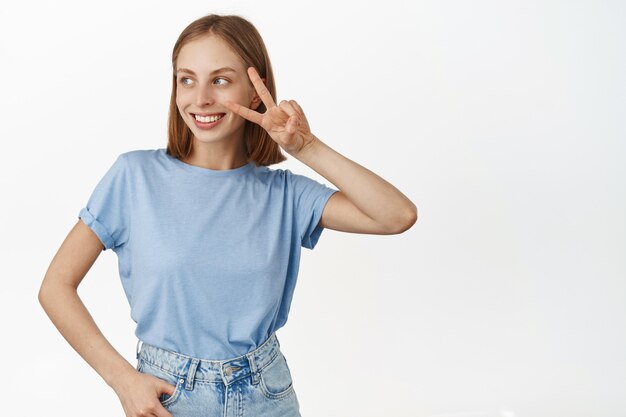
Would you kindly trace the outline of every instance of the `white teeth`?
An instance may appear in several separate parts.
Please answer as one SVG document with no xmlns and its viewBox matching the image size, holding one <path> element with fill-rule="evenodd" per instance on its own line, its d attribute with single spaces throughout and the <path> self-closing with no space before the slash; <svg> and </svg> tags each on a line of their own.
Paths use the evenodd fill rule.
<svg viewBox="0 0 626 417">
<path fill-rule="evenodd" d="M 194 115 L 196 120 L 197 120 L 203 123 L 207 123 L 214 122 L 218 120 L 223 117 L 223 115 L 211 116 L 203 117 L 198 115 Z"/>
</svg>

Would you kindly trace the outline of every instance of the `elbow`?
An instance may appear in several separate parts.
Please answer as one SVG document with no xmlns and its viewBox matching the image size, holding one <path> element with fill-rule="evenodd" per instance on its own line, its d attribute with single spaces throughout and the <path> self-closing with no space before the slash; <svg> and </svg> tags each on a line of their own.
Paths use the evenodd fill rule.
<svg viewBox="0 0 626 417">
<path fill-rule="evenodd" d="M 413 206 L 407 210 L 404 214 L 401 219 L 397 221 L 392 229 L 391 234 L 399 234 L 403 233 L 412 227 L 416 223 L 418 215 L 417 214 L 417 209 L 415 205 L 411 205 Z"/>
<path fill-rule="evenodd" d="M 41 307 L 44 311 L 47 311 L 47 299 L 46 292 L 45 292 L 42 287 L 39 291 L 38 296 L 38 301 Z"/>
<path fill-rule="evenodd" d="M 406 219 L 406 221 L 403 226 L 400 233 L 404 232 L 411 228 L 416 222 L 418 217 L 417 210 L 417 209 L 414 205 L 413 207 L 408 213 Z"/>
<path fill-rule="evenodd" d="M 58 290 L 61 289 L 56 283 L 46 282 L 44 281 L 40 287 L 38 294 L 38 300 L 41 306 L 45 309 L 49 306 L 51 302 L 59 298 Z"/>
<path fill-rule="evenodd" d="M 42 284 L 39 290 L 38 295 L 38 301 L 41 306 L 45 308 L 46 300 L 49 298 L 48 295 L 47 287 L 43 284 Z"/>
</svg>

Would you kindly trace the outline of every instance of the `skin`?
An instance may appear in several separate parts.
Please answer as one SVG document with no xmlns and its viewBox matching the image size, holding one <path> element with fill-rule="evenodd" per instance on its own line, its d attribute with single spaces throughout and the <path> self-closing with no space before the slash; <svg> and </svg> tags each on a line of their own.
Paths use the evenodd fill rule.
<svg viewBox="0 0 626 417">
<path fill-rule="evenodd" d="M 329 181 L 339 190 L 330 197 L 324 209 L 320 222 L 322 227 L 345 232 L 375 234 L 398 234 L 410 228 L 417 220 L 417 207 L 394 186 L 369 170 L 335 151 L 312 133 L 303 108 L 294 100 L 283 100 L 277 105 L 254 67 L 245 68 L 243 64 L 221 39 L 209 35 L 190 42 L 181 49 L 176 68 L 190 68 L 196 75 L 185 74 L 185 85 L 178 84 L 176 106 L 194 135 L 194 152 L 183 162 L 210 169 L 233 169 L 246 164 L 243 127 L 246 120 L 259 124 L 290 155 L 310 167 Z M 141 417 L 145 416 L 172 417 L 160 404 L 159 396 L 164 393 L 172 395 L 176 387 L 163 380 L 137 371 L 105 338 L 78 295 L 77 288 L 104 248 L 96 234 L 79 219 L 60 246 L 45 274 L 38 296 L 41 305 L 59 331 L 72 347 L 116 392 L 127 417 Z M 205 131 L 197 128 L 190 113 L 226 113 L 225 119 L 216 128 Z M 236 72 L 220 74 L 225 80 L 217 80 L 218 76 L 208 76 L 212 71 L 225 66 L 232 67 Z M 262 101 L 268 110 L 262 113 L 255 111 Z"/>
<path fill-rule="evenodd" d="M 193 134 L 193 154 L 182 160 L 189 164 L 211 169 L 230 169 L 242 166 L 248 162 L 245 154 L 244 129 L 246 120 L 231 111 L 225 106 L 225 102 L 229 101 L 255 109 L 262 103 L 247 75 L 245 66 L 239 58 L 220 37 L 208 35 L 189 42 L 182 47 L 176 62 L 176 79 L 177 83 L 176 102 L 179 113 Z M 209 130 L 197 128 L 193 114 L 209 114 L 211 113 L 227 113 L 217 126 Z M 236 72 L 223 72 L 210 75 L 213 71 L 225 67 L 233 68 Z M 182 69 L 190 69 L 194 74 L 183 72 Z"/>
<path fill-rule="evenodd" d="M 404 232 L 417 221 L 417 208 L 409 199 L 390 183 L 366 168 L 340 154 L 323 142 L 311 132 L 309 124 L 303 109 L 295 100 L 283 100 L 277 105 L 254 67 L 248 67 L 247 72 L 257 93 L 265 105 L 267 110 L 262 114 L 235 102 L 228 101 L 224 104 L 232 111 L 242 117 L 263 127 L 276 142 L 289 154 L 314 170 L 336 186 L 340 190 L 331 196 L 325 206 L 319 224 L 323 227 L 343 232 L 376 234 L 395 234 Z"/>
<path fill-rule="evenodd" d="M 324 143 L 312 133 L 303 109 L 295 100 L 282 100 L 278 106 L 254 67 L 245 68 L 238 57 L 220 37 L 208 35 L 187 43 L 181 50 L 177 62 L 177 105 L 181 116 L 194 134 L 194 153 L 183 162 L 202 167 L 214 169 L 232 169 L 246 164 L 243 130 L 245 120 L 259 124 L 283 150 L 310 167 L 336 186 L 339 191 L 333 194 L 324 208 L 320 222 L 322 227 L 345 232 L 375 234 L 390 234 L 403 233 L 417 221 L 417 210 L 415 205 L 393 185 L 364 167 L 340 154 Z M 219 113 L 226 113 L 223 122 L 206 132 L 196 127 L 192 113 Z M 212 71 L 227 66 L 236 70 L 224 79 L 209 75 Z M 267 110 L 262 114 L 255 111 L 262 100 Z M 181 68 L 191 69 L 195 75 L 182 73 Z"/>
</svg>

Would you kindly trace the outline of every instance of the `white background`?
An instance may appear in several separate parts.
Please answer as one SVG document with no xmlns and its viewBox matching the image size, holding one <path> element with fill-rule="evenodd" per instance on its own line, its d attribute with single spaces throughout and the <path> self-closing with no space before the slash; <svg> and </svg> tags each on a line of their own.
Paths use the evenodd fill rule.
<svg viewBox="0 0 626 417">
<path fill-rule="evenodd" d="M 279 99 L 296 99 L 305 110 L 314 133 L 334 149 L 390 181 L 418 206 L 419 219 L 413 228 L 398 236 L 353 235 L 325 229 L 315 250 L 305 250 L 289 321 L 278 333 L 292 373 L 303 416 L 537 417 L 626 416 L 626 82 L 626 3 L 619 1 L 388 1 L 372 3 L 315 0 L 303 2 L 55 2 L 33 1 L 0 6 L 0 136 L 2 141 L 1 272 L 2 358 L 2 416 L 124 416 L 116 394 L 60 335 L 37 301 L 37 292 L 49 264 L 94 187 L 122 151 L 165 147 L 171 70 L 171 51 L 178 34 L 192 21 L 210 12 L 239 14 L 251 20 L 264 37 L 275 71 Z M 78 291 L 106 338 L 135 365 L 135 326 L 118 277 L 116 254 L 102 253 Z M 292 158 L 273 168 L 287 168 L 331 185 L 307 166 Z"/>
</svg>

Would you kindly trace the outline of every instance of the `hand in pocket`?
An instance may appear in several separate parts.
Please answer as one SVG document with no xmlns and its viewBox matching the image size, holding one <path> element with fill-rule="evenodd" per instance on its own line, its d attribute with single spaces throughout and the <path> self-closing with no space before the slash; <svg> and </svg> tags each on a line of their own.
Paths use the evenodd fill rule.
<svg viewBox="0 0 626 417">
<path fill-rule="evenodd" d="M 125 413 L 126 417 L 143 417 L 148 416 L 173 417 L 163 406 L 159 398 L 164 394 L 172 396 L 176 390 L 176 386 L 154 376 L 136 371 L 134 373 L 130 373 L 116 385 L 115 391 L 119 398 Z"/>
</svg>

